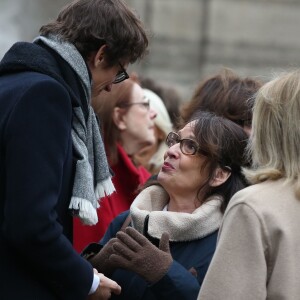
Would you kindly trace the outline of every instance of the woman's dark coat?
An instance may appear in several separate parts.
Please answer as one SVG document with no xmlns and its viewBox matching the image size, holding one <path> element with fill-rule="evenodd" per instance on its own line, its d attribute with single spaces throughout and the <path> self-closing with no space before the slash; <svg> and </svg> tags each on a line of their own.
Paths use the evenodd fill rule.
<svg viewBox="0 0 300 300">
<path fill-rule="evenodd" d="M 188 242 L 170 242 L 170 249 L 173 259 L 173 263 L 165 276 L 160 280 L 154 284 L 150 285 L 138 275 L 129 271 L 118 269 L 113 273 L 111 278 L 120 284 L 122 288 L 122 293 L 118 296 L 113 295 L 111 299 L 150 300 L 166 299 L 179 300 L 196 300 L 203 280 L 215 250 L 218 230 L 203 238 Z M 110 239 L 115 236 L 122 226 L 128 215 L 129 211 L 119 215 L 111 224 L 103 239 L 99 242 L 103 247 Z"/>
</svg>

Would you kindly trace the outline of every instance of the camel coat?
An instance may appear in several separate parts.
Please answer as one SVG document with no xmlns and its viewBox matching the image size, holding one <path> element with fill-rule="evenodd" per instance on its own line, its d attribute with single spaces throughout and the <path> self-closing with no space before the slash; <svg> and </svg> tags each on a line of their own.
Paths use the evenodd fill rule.
<svg viewBox="0 0 300 300">
<path fill-rule="evenodd" d="M 234 299 L 251 300 L 261 300 L 265 299 L 274 300 L 291 300 L 300 299 L 300 236 L 299 232 L 300 224 L 300 200 L 296 198 L 292 184 L 286 183 L 282 180 L 268 181 L 248 187 L 234 195 L 225 213 L 223 223 L 219 232 L 217 248 L 201 289 L 198 299 L 205 300 L 230 300 Z"/>
</svg>

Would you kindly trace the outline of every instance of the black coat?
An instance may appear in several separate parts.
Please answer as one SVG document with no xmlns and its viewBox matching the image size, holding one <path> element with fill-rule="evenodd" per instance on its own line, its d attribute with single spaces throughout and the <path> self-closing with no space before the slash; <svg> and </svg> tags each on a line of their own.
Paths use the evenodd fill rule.
<svg viewBox="0 0 300 300">
<path fill-rule="evenodd" d="M 74 169 L 71 134 L 72 106 L 80 105 L 78 98 L 80 91 L 76 76 L 62 60 L 50 50 L 39 45 L 28 43 L 17 43 L 7 53 L 0 64 L 0 280 L 0 298 L 4 300 L 9 299 L 73 299 L 86 299 L 93 280 L 93 271 L 91 265 L 78 255 L 74 250 L 71 243 L 72 235 L 72 217 L 68 209 L 73 181 Z"/>
</svg>

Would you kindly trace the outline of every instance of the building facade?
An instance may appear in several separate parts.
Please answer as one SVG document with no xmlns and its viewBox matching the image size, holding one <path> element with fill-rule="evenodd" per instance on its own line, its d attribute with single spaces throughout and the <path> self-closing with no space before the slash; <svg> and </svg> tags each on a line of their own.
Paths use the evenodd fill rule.
<svg viewBox="0 0 300 300">
<path fill-rule="evenodd" d="M 275 72 L 300 67 L 300 42 L 298 30 L 300 26 L 300 1 L 295 0 L 154 0 L 126 0 L 136 10 L 151 33 L 150 53 L 143 61 L 132 66 L 130 70 L 135 71 L 177 88 L 182 96 L 183 101 L 189 99 L 199 80 L 216 72 L 223 66 L 231 68 L 241 75 L 256 76 L 267 81 Z M 69 1 L 63 0 L 0 0 L 0 27 L 2 32 L 0 38 L 0 58 L 12 43 L 18 40 L 30 40 L 38 34 L 39 27 L 57 14 L 58 10 Z"/>
</svg>

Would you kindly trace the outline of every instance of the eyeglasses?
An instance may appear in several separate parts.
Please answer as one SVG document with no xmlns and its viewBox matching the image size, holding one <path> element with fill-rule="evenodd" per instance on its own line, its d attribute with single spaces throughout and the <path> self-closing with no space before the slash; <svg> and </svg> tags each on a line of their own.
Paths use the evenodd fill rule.
<svg viewBox="0 0 300 300">
<path fill-rule="evenodd" d="M 145 107 L 145 110 L 149 111 L 150 107 L 150 100 L 149 100 L 145 102 L 141 102 L 125 103 L 118 106 L 122 108 L 130 107 L 134 105 L 139 105 L 143 107 L 144 109 Z"/>
<path fill-rule="evenodd" d="M 117 74 L 115 77 L 114 81 L 111 83 L 115 84 L 119 83 L 129 78 L 129 75 L 128 74 L 120 62 L 118 62 L 121 69 Z"/>
<path fill-rule="evenodd" d="M 180 149 L 183 154 L 188 155 L 194 155 L 198 152 L 200 152 L 200 147 L 197 142 L 191 139 L 180 139 L 180 137 L 177 133 L 173 132 L 170 132 L 167 137 L 166 139 L 166 143 L 169 148 L 178 143 L 180 144 Z M 202 150 L 201 153 L 202 155 Z M 204 152 L 203 153 L 205 156 Z"/>
</svg>

